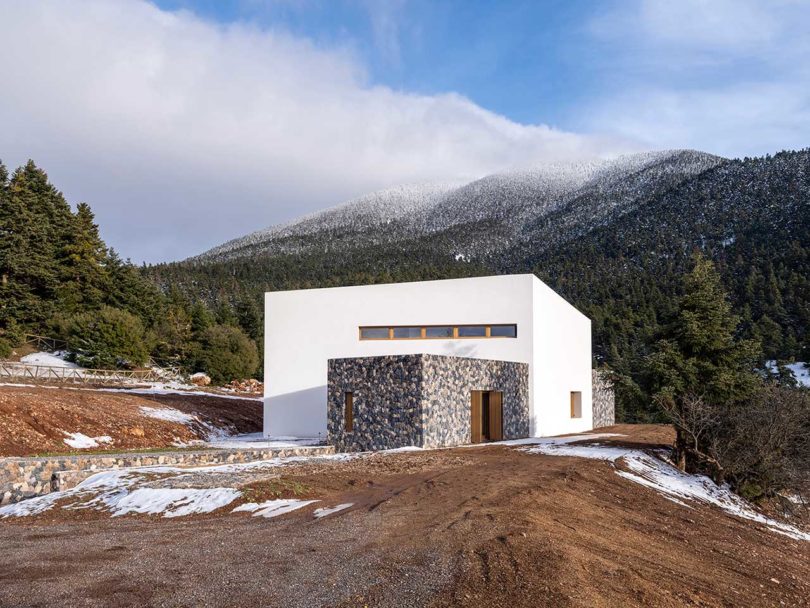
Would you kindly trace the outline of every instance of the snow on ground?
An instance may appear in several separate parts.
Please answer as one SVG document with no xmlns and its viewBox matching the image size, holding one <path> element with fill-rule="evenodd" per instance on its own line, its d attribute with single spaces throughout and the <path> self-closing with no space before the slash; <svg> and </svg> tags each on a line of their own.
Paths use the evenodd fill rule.
<svg viewBox="0 0 810 608">
<path fill-rule="evenodd" d="M 241 491 L 231 488 L 166 488 L 134 487 L 139 483 L 145 482 L 144 469 L 129 469 L 106 471 L 92 476 L 74 488 L 60 492 L 54 492 L 0 508 L 0 517 L 35 515 L 53 508 L 55 502 L 76 497 L 76 501 L 62 507 L 69 510 L 91 509 L 108 511 L 113 517 L 134 513 L 161 515 L 167 518 L 210 512 L 229 504 L 241 496 Z"/>
<path fill-rule="evenodd" d="M 113 442 L 113 439 L 109 436 L 90 437 L 81 433 L 69 433 L 65 432 L 67 438 L 63 440 L 65 444 L 76 449 L 86 449 L 99 447 L 100 444 L 109 444 Z"/>
<path fill-rule="evenodd" d="M 303 438 L 287 436 L 271 437 L 266 437 L 260 432 L 254 433 L 232 435 L 213 439 L 206 442 L 207 446 L 223 449 L 265 449 L 294 448 L 304 446 L 320 445 L 321 440 L 317 438 Z"/>
<path fill-rule="evenodd" d="M 202 432 L 205 435 L 206 441 L 221 441 L 234 435 L 228 430 L 217 426 L 211 423 L 201 419 L 196 415 L 186 413 L 176 409 L 168 407 L 164 408 L 154 408 L 142 405 L 139 409 L 142 415 L 152 418 L 185 425 Z M 184 447 L 188 444 L 176 443 L 176 447 Z"/>
<path fill-rule="evenodd" d="M 810 534 L 787 524 L 768 518 L 754 510 L 750 504 L 734 493 L 726 486 L 717 486 L 708 477 L 684 473 L 666 461 L 636 449 L 594 444 L 580 445 L 573 442 L 603 438 L 613 434 L 591 434 L 566 437 L 523 440 L 524 450 L 530 453 L 587 458 L 608 461 L 614 464 L 623 464 L 628 470 L 616 469 L 617 474 L 624 478 L 659 492 L 669 499 L 686 506 L 685 500 L 716 506 L 733 515 L 761 523 L 775 531 L 795 539 L 810 541 Z M 508 444 L 522 445 L 516 442 L 503 442 Z"/>
<path fill-rule="evenodd" d="M 786 367 L 790 370 L 800 386 L 810 387 L 810 369 L 807 362 L 797 362 L 786 365 Z"/>
<path fill-rule="evenodd" d="M 122 497 L 118 494 L 104 496 L 104 502 L 114 516 L 126 515 L 131 513 L 150 514 L 162 514 L 167 518 L 177 517 L 210 512 L 229 504 L 241 496 L 241 492 L 235 489 L 227 488 L 194 489 L 188 488 L 138 488 Z"/>
<path fill-rule="evenodd" d="M 108 512 L 115 516 L 131 513 L 146 513 L 171 517 L 210 512 L 230 504 L 242 494 L 235 487 L 189 487 L 197 476 L 211 474 L 228 474 L 275 468 L 299 462 L 338 462 L 369 457 L 373 452 L 308 456 L 278 457 L 260 461 L 191 467 L 153 466 L 108 471 L 95 474 L 74 488 L 60 492 L 54 492 L 0 508 L 0 517 L 36 515 L 50 509 L 63 500 L 65 509 L 94 509 Z M 557 438 L 535 438 L 500 442 L 531 453 L 588 458 L 607 461 L 619 466 L 616 471 L 621 477 L 654 490 L 677 503 L 688 506 L 688 501 L 716 506 L 733 515 L 760 523 L 775 531 L 795 539 L 810 541 L 810 534 L 787 524 L 770 519 L 754 510 L 751 505 L 724 486 L 717 486 L 708 477 L 683 473 L 666 461 L 640 450 L 608 445 L 577 443 L 613 436 L 617 434 L 586 434 Z M 252 512 L 257 516 L 273 517 L 307 505 L 314 501 L 268 501 L 241 505 L 233 510 Z M 319 518 L 350 506 L 345 504 L 316 510 L 315 517 Z M 382 454 L 399 453 L 413 449 L 405 448 L 378 452 Z M 173 483 L 184 487 L 170 487 Z"/>
<path fill-rule="evenodd" d="M 142 406 L 138 408 L 142 415 L 152 418 L 172 422 L 183 424 L 188 424 L 192 422 L 198 422 L 198 418 L 195 416 L 173 408 L 154 408 L 146 406 Z"/>
<path fill-rule="evenodd" d="M 784 365 L 788 369 L 789 369 L 799 386 L 810 387 L 810 369 L 807 362 L 795 362 Z M 776 373 L 777 370 L 776 361 L 770 360 L 765 363 L 771 373 Z"/>
<path fill-rule="evenodd" d="M 75 369 L 81 369 L 79 365 L 65 360 L 65 351 L 56 351 L 54 352 L 37 352 L 26 355 L 20 358 L 20 362 L 29 365 L 33 365 L 68 368 Z"/>
<path fill-rule="evenodd" d="M 316 519 L 319 519 L 326 516 L 346 509 L 351 507 L 355 503 L 343 503 L 333 507 L 325 508 L 319 508 L 314 510 L 313 514 Z"/>
<path fill-rule="evenodd" d="M 58 492 L 54 492 L 0 507 L 0 518 L 36 515 L 53 508 L 58 501 L 63 509 L 94 509 L 117 515 L 132 513 L 146 513 L 168 517 L 175 517 L 197 513 L 207 513 L 231 503 L 242 494 L 236 487 L 192 487 L 195 477 L 222 474 L 234 474 L 281 467 L 300 462 L 342 462 L 370 456 L 372 452 L 360 453 L 344 453 L 310 456 L 277 457 L 259 461 L 186 467 L 160 465 L 111 470 L 96 473 L 73 488 Z M 263 511 L 273 506 L 263 503 L 255 508 Z M 212 476 L 217 484 L 222 483 Z"/>
<path fill-rule="evenodd" d="M 97 388 L 56 385 L 19 383 L 0 382 L 0 387 L 4 386 L 24 388 L 38 388 L 60 390 L 116 392 L 150 395 L 179 395 L 192 396 L 215 397 L 221 399 L 230 399 L 262 401 L 262 397 L 254 397 L 195 390 L 190 385 L 174 382 L 166 382 L 152 383 L 149 387 L 131 388 Z M 136 382 L 140 385 L 144 382 Z"/>
<path fill-rule="evenodd" d="M 202 391 L 191 388 L 194 385 L 187 385 L 176 382 L 165 382 L 161 383 L 153 383 L 151 386 L 142 388 L 115 388 L 83 389 L 75 388 L 72 390 L 97 390 L 111 392 L 120 392 L 138 394 L 152 395 L 156 394 L 163 395 L 189 395 L 209 397 L 214 397 L 222 399 L 230 399 L 262 401 L 262 397 L 255 397 L 224 394 L 217 392 Z"/>
<path fill-rule="evenodd" d="M 266 518 L 272 518 L 295 510 L 318 501 L 314 500 L 284 499 L 275 499 L 259 503 L 246 503 L 236 507 L 232 512 L 252 512 L 254 517 L 259 516 Z"/>
<path fill-rule="evenodd" d="M 108 512 L 115 516 L 133 513 L 146 513 L 168 517 L 175 517 L 199 513 L 207 513 L 231 503 L 241 495 L 241 491 L 232 487 L 214 487 L 210 488 L 188 487 L 194 475 L 229 474 L 281 467 L 298 462 L 345 461 L 370 455 L 367 453 L 341 454 L 310 456 L 278 457 L 260 461 L 191 467 L 163 466 L 162 465 L 111 470 L 95 474 L 71 489 L 51 493 L 0 507 L 0 518 L 36 515 L 53 508 L 57 502 L 63 503 L 60 507 L 68 510 L 91 509 Z M 173 483 L 184 487 L 170 487 Z"/>
</svg>

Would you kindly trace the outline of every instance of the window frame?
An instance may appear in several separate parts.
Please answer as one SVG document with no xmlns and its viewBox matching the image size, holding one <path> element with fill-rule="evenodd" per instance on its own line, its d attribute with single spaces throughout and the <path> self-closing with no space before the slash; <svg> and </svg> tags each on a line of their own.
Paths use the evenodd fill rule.
<svg viewBox="0 0 810 608">
<path fill-rule="evenodd" d="M 582 419 L 582 391 L 570 391 L 570 419 Z"/>
<path fill-rule="evenodd" d="M 364 325 L 358 327 L 358 340 L 363 341 L 374 341 L 397 340 L 405 341 L 412 340 L 470 340 L 493 339 L 518 339 L 518 328 L 517 323 L 488 323 L 466 324 L 446 324 L 404 325 Z M 484 335 L 470 336 L 459 335 L 459 329 L 468 327 L 484 327 Z M 426 331 L 430 328 L 451 328 L 452 336 L 429 336 Z M 395 337 L 395 329 L 419 329 L 419 336 Z M 514 328 L 514 335 L 492 335 L 492 327 L 509 327 Z M 388 330 L 388 337 L 364 337 L 363 330 Z"/>
</svg>

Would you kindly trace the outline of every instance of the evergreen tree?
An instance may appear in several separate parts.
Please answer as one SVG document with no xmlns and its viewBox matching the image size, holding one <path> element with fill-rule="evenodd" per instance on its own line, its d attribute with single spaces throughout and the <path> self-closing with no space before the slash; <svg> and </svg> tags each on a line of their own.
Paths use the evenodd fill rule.
<svg viewBox="0 0 810 608">
<path fill-rule="evenodd" d="M 68 319 L 65 335 L 69 349 L 80 365 L 95 368 L 136 367 L 146 363 L 149 353 L 146 345 L 144 328 L 139 318 L 127 312 L 104 305 L 99 311 L 78 313 Z"/>
<path fill-rule="evenodd" d="M 100 306 L 109 290 L 110 280 L 105 262 L 107 261 L 107 250 L 99 235 L 97 226 L 94 221 L 94 215 L 87 204 L 80 202 L 73 220 L 73 230 L 70 238 L 64 248 L 64 262 L 61 266 L 61 279 L 58 291 L 61 311 L 72 312 L 81 309 L 94 309 Z"/>
<path fill-rule="evenodd" d="M 683 279 L 683 291 L 675 318 L 665 329 L 665 335 L 658 343 L 656 352 L 649 357 L 649 369 L 657 402 L 673 419 L 677 431 L 676 448 L 678 463 L 683 468 L 688 466 L 697 469 L 711 459 L 709 446 L 703 444 L 699 432 L 690 427 L 697 423 L 691 419 L 698 415 L 707 417 L 699 424 L 708 424 L 709 418 L 715 419 L 723 409 L 735 407 L 750 396 L 757 384 L 754 368 L 758 353 L 758 345 L 749 340 L 739 340 L 736 335 L 738 320 L 732 311 L 718 274 L 712 262 L 699 253 L 693 256 L 693 268 Z M 718 474 L 716 458 L 714 461 L 714 475 Z"/>
<path fill-rule="evenodd" d="M 191 330 L 193 335 L 197 336 L 215 324 L 215 318 L 208 308 L 202 300 L 196 300 L 192 306 L 190 311 L 191 323 Z"/>
<path fill-rule="evenodd" d="M 209 375 L 215 383 L 223 383 L 228 381 L 253 377 L 259 364 L 258 352 L 255 344 L 237 327 L 222 325 L 214 325 L 202 331 L 192 350 L 192 370 L 201 371 Z"/>
<path fill-rule="evenodd" d="M 261 311 L 254 298 L 243 296 L 237 300 L 235 310 L 239 326 L 243 329 L 248 336 L 255 341 L 259 342 L 263 334 L 262 317 Z"/>
</svg>

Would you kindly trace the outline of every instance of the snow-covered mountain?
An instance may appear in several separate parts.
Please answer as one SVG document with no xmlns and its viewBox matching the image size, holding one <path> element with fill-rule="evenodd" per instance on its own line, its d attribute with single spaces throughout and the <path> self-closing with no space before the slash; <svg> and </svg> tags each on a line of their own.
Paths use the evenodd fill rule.
<svg viewBox="0 0 810 608">
<path fill-rule="evenodd" d="M 220 261 L 258 255 L 336 251 L 382 243 L 394 243 L 451 231 L 453 235 L 448 253 L 462 257 L 491 253 L 521 246 L 544 247 L 573 237 L 603 223 L 607 218 L 632 211 L 651 197 L 723 162 L 722 158 L 691 150 L 670 150 L 624 156 L 612 160 L 574 164 L 551 164 L 528 170 L 496 174 L 464 184 L 435 184 L 400 186 L 373 193 L 285 224 L 271 227 L 228 242 L 191 259 L 196 262 Z M 549 222 L 553 223 L 552 235 L 548 234 Z"/>
</svg>

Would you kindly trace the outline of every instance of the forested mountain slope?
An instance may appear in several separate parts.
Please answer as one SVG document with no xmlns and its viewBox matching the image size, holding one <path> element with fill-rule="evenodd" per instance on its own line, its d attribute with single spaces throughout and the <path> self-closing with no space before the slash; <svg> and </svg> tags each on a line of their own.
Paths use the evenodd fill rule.
<svg viewBox="0 0 810 608">
<path fill-rule="evenodd" d="M 399 243 L 423 236 L 436 235 L 465 226 L 483 224 L 488 229 L 460 232 L 458 237 L 448 243 L 448 254 L 466 256 L 502 250 L 521 242 L 534 242 L 538 226 L 548 214 L 563 208 L 581 209 L 589 214 L 589 218 L 579 217 L 579 225 L 597 222 L 607 212 L 626 207 L 636 200 L 677 183 L 722 161 L 717 157 L 693 151 L 663 151 L 625 156 L 614 160 L 581 164 L 547 165 L 533 170 L 491 175 L 464 185 L 435 184 L 398 187 L 380 191 L 284 225 L 272 227 L 229 242 L 191 259 L 195 261 L 221 261 L 255 256 L 259 254 L 314 253 L 321 251 L 343 251 L 374 245 Z"/>
<path fill-rule="evenodd" d="M 388 190 L 279 228 L 260 232 L 185 262 L 155 266 L 146 271 L 163 286 L 175 286 L 211 301 L 258 295 L 267 290 L 533 271 L 594 320 L 594 352 L 598 363 L 607 363 L 641 382 L 643 359 L 670 314 L 679 279 L 692 252 L 697 248 L 715 261 L 747 335 L 761 339 L 764 358 L 807 358 L 810 315 L 810 151 L 805 150 L 752 159 L 728 160 L 693 151 L 671 151 L 626 157 L 615 161 L 492 176 L 460 187 L 408 188 Z M 369 213 L 368 207 L 386 210 Z"/>
</svg>

